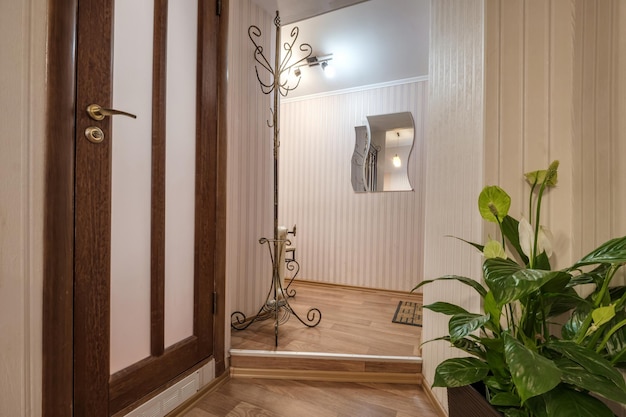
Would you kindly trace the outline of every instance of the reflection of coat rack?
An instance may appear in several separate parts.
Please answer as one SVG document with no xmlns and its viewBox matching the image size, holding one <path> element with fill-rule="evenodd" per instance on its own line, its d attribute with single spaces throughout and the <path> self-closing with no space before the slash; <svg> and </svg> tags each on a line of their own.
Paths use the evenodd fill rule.
<svg viewBox="0 0 626 417">
<path fill-rule="evenodd" d="M 365 162 L 365 177 L 368 191 L 377 191 L 378 167 L 378 155 L 380 148 L 370 144 L 369 147 Z"/>
<path fill-rule="evenodd" d="M 245 329 L 258 320 L 274 318 L 275 336 L 275 345 L 278 346 L 278 326 L 288 320 L 290 315 L 294 315 L 300 322 L 309 327 L 316 327 L 321 320 L 321 311 L 316 308 L 311 308 L 307 313 L 306 321 L 299 317 L 290 306 L 283 286 L 281 269 L 285 260 L 285 248 L 292 243 L 286 238 L 286 228 L 278 228 L 278 167 L 280 142 L 279 137 L 279 94 L 285 96 L 299 85 L 301 75 L 294 75 L 296 80 L 288 78 L 293 69 L 307 60 L 312 54 L 312 49 L 309 44 L 303 43 L 297 49 L 306 55 L 292 63 L 293 49 L 299 34 L 299 28 L 295 27 L 290 33 L 291 42 L 286 42 L 283 46 L 285 53 L 284 59 L 280 60 L 281 43 L 280 36 L 280 18 L 277 10 L 274 22 L 276 28 L 275 57 L 273 68 L 263 53 L 263 47 L 255 41 L 262 35 L 260 29 L 253 25 L 249 27 L 248 32 L 249 37 L 255 47 L 254 54 L 255 61 L 263 67 L 270 75 L 272 83 L 264 83 L 259 74 L 258 64 L 254 66 L 263 94 L 273 94 L 272 122 L 268 122 L 268 126 L 273 128 L 274 186 L 274 239 L 261 238 L 258 243 L 267 244 L 272 264 L 272 282 L 265 302 L 254 317 L 248 320 L 243 312 L 235 311 L 231 316 L 231 325 L 234 329 L 241 330 Z M 295 289 L 288 295 L 295 296 Z"/>
</svg>

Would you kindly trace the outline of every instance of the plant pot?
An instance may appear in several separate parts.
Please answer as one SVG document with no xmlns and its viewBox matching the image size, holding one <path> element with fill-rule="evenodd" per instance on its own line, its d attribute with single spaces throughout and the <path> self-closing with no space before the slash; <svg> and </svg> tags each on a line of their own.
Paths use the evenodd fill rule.
<svg viewBox="0 0 626 417">
<path fill-rule="evenodd" d="M 470 385 L 466 386 L 447 389 L 448 395 L 449 417 L 503 417 L 487 400 L 484 391 L 484 386 L 480 385 Z"/>
</svg>

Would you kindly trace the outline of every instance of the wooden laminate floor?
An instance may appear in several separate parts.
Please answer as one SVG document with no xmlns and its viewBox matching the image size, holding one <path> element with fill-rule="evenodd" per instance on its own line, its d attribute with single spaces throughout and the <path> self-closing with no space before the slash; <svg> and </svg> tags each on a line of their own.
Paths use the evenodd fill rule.
<svg viewBox="0 0 626 417">
<path fill-rule="evenodd" d="M 312 284 L 297 281 L 291 286 L 297 292 L 295 297 L 289 299 L 290 304 L 300 317 L 305 318 L 309 308 L 316 307 L 322 312 L 322 319 L 318 327 L 308 328 L 293 317 L 279 327 L 279 345 L 275 347 L 274 324 L 272 320 L 256 322 L 246 329 L 239 331 L 231 330 L 231 348 L 236 349 L 289 351 L 296 352 L 316 352 L 396 356 L 420 356 L 421 327 L 403 324 L 392 323 L 392 319 L 400 300 L 421 301 L 421 294 L 408 294 Z"/>
<path fill-rule="evenodd" d="M 244 331 L 231 330 L 231 349 L 244 350 L 262 350 L 296 352 L 312 352 L 391 356 L 420 356 L 421 327 L 402 324 L 392 323 L 392 319 L 400 300 L 421 301 L 421 295 L 386 292 L 310 284 L 305 282 L 294 282 L 293 287 L 297 292 L 296 297 L 289 299 L 290 305 L 303 319 L 310 307 L 319 308 L 322 313 L 322 320 L 316 328 L 309 328 L 303 325 L 294 317 L 279 326 L 279 346 L 274 346 L 274 324 L 272 320 L 256 322 Z M 438 417 L 422 387 L 415 385 L 287 380 L 283 379 L 253 379 L 233 377 L 217 388 L 202 397 L 192 408 L 180 415 L 187 417 L 244 417 L 251 416 L 274 417 Z"/>
<path fill-rule="evenodd" d="M 420 387 L 413 385 L 350 383 L 273 380 L 247 379 L 232 379 L 205 396 L 183 415 L 189 417 L 356 417 L 437 417 L 429 401 Z"/>
</svg>

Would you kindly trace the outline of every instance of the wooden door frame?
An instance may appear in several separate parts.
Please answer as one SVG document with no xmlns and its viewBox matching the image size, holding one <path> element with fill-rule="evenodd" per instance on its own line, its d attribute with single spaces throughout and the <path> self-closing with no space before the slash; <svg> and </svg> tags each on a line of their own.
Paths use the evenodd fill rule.
<svg viewBox="0 0 626 417">
<path fill-rule="evenodd" d="M 46 103 L 45 178 L 43 315 L 42 400 L 42 416 L 47 417 L 67 417 L 73 415 L 73 376 L 74 342 L 73 338 L 74 230 L 75 125 L 76 113 L 76 61 L 78 0 L 48 0 L 47 29 Z M 217 174 L 214 179 L 217 209 L 217 218 L 214 255 L 215 291 L 217 295 L 217 307 L 214 317 L 214 338 L 213 355 L 217 377 L 225 372 L 225 288 L 226 184 L 226 76 L 228 28 L 228 0 L 216 0 L 222 4 L 218 42 L 218 113 Z"/>
</svg>

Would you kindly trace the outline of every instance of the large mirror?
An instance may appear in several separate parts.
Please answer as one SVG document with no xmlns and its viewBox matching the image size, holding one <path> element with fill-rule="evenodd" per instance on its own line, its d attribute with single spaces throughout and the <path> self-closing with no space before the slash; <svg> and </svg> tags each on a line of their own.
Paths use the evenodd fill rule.
<svg viewBox="0 0 626 417">
<path fill-rule="evenodd" d="M 396 191 L 413 191 L 408 175 L 408 169 L 409 159 L 414 141 L 414 121 L 411 112 L 402 112 L 390 114 L 366 116 L 367 126 L 355 126 L 355 146 L 351 162 L 351 179 L 353 190 L 358 193 L 367 192 Z"/>
</svg>

